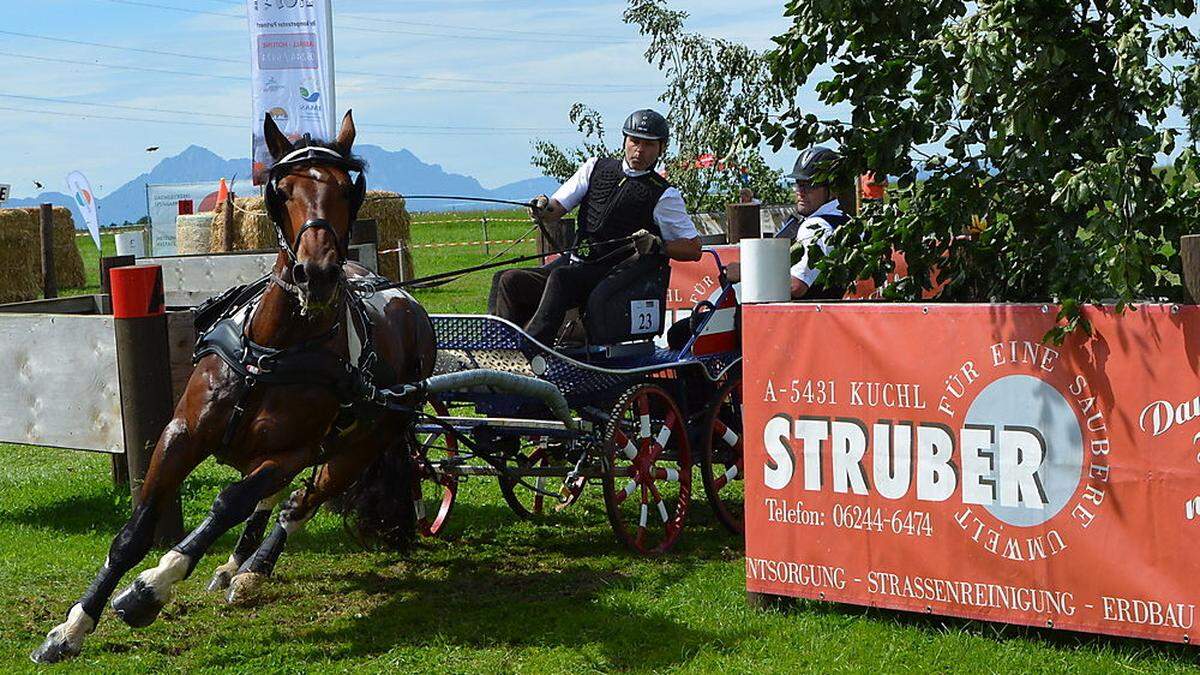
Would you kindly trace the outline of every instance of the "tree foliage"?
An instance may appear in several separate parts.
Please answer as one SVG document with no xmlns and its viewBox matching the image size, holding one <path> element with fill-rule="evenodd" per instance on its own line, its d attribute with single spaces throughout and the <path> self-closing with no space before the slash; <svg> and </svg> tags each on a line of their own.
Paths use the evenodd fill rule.
<svg viewBox="0 0 1200 675">
<path fill-rule="evenodd" d="M 685 31 L 686 12 L 669 10 L 664 0 L 630 0 L 623 19 L 651 40 L 645 54 L 646 60 L 665 74 L 668 89 L 657 99 L 666 105 L 665 113 L 671 124 L 672 136 L 663 165 L 671 182 L 679 188 L 690 211 L 723 211 L 726 203 L 737 200 L 738 191 L 745 186 L 751 186 L 764 203 L 790 202 L 788 191 L 780 185 L 781 172 L 769 168 L 754 144 L 748 143 L 739 131 L 781 103 L 776 89 L 768 86 L 771 74 L 763 54 L 735 43 Z M 620 156 L 621 136 L 617 135 L 614 148 L 606 144 L 602 116 L 579 102 L 570 110 L 570 119 L 584 135 L 583 147 L 561 148 L 547 141 L 535 141 L 532 163 L 548 175 L 565 181 L 585 158 L 599 155 Z M 698 157 L 713 154 L 712 166 L 698 166 Z"/>
<path fill-rule="evenodd" d="M 900 177 L 886 204 L 868 208 L 854 224 L 841 230 L 833 252 L 822 264 L 836 282 L 869 275 L 881 281 L 890 266 L 890 249 L 902 250 L 914 275 L 886 290 L 896 299 L 918 299 L 931 268 L 940 268 L 947 299 L 970 301 L 1063 301 L 1063 315 L 1073 326 L 1081 302 L 1181 297 L 1176 242 L 1198 215 L 1196 140 L 1200 131 L 1200 82 L 1196 39 L 1182 22 L 1194 12 L 1193 0 L 898 0 L 882 5 L 864 0 L 788 1 L 785 12 L 793 23 L 769 57 L 774 85 L 789 100 L 814 81 L 821 102 L 849 110 L 848 119 L 824 119 L 801 109 L 788 110 L 780 120 L 763 119 L 761 129 L 776 147 L 835 140 L 845 156 L 839 171 L 848 177 L 869 169 Z M 983 219 L 983 229 L 973 233 L 972 215 Z"/>
</svg>

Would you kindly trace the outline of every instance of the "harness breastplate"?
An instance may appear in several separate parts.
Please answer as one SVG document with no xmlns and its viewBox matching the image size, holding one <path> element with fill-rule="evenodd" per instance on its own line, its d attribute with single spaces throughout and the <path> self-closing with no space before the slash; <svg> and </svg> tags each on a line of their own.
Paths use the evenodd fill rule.
<svg viewBox="0 0 1200 675">
<path fill-rule="evenodd" d="M 599 158 L 590 176 L 588 190 L 579 208 L 579 224 L 580 240 L 590 243 L 625 237 L 643 228 L 661 238 L 661 230 L 654 221 L 653 212 L 661 196 L 670 185 L 663 177 L 653 171 L 634 177 L 625 176 L 620 159 Z M 585 259 L 595 259 L 611 253 L 614 246 L 591 246 Z"/>
</svg>

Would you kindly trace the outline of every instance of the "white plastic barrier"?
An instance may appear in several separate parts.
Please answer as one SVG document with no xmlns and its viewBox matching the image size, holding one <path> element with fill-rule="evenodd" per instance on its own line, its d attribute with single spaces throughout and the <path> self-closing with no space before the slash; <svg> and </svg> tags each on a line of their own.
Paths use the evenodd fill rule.
<svg viewBox="0 0 1200 675">
<path fill-rule="evenodd" d="M 166 304 L 171 307 L 188 307 L 195 306 L 233 286 L 250 283 L 269 273 L 277 258 L 277 252 L 264 253 L 253 253 L 157 257 L 140 259 L 137 264 L 154 264 L 162 267 Z"/>
<path fill-rule="evenodd" d="M 5 386 L 0 386 L 0 442 L 31 444 L 113 453 L 124 453 L 120 396 L 117 383 L 116 348 L 113 317 L 100 315 L 0 314 L 0 371 L 7 374 Z"/>
</svg>

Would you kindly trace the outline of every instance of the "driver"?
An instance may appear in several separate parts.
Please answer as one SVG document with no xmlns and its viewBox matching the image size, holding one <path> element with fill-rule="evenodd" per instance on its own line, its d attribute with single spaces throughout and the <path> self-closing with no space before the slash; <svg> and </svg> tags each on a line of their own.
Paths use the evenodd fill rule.
<svg viewBox="0 0 1200 675">
<path fill-rule="evenodd" d="M 669 136 L 668 120 L 655 111 L 646 109 L 633 112 L 624 123 L 624 158 L 590 158 L 550 197 L 542 195 L 533 200 L 533 218 L 553 222 L 579 206 L 577 251 L 539 268 L 510 269 L 495 274 L 489 298 L 488 312 L 518 324 L 537 340 L 551 347 L 569 309 L 585 306 L 592 290 L 634 251 L 636 256 L 655 256 L 687 261 L 700 260 L 699 234 L 687 213 L 681 192 L 653 170 L 664 153 Z M 627 242 L 605 243 L 630 236 L 634 247 Z"/>
<path fill-rule="evenodd" d="M 814 262 L 809 261 L 808 250 L 815 243 L 824 254 L 829 254 L 833 232 L 851 218 L 844 212 L 830 179 L 839 157 L 838 152 L 822 146 L 814 146 L 804 150 L 797 159 L 792 172 L 787 177 L 793 185 L 796 212 L 787 219 L 775 237 L 795 240 L 792 249 L 799 257 L 790 269 L 790 294 L 793 299 L 819 299 L 840 298 L 842 294 L 833 289 L 826 289 L 817 283 L 819 273 Z M 732 263 L 727 269 L 727 277 L 732 282 L 739 282 L 742 276 L 739 263 Z"/>
</svg>

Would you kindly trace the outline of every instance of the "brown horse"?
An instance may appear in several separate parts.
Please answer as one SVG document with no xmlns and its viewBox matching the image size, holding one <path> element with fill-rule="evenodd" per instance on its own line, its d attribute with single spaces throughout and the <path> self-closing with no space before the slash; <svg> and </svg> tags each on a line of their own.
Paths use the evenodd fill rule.
<svg viewBox="0 0 1200 675">
<path fill-rule="evenodd" d="M 216 354 L 200 358 L 173 416 L 156 445 L 137 508 L 112 543 L 105 562 L 89 588 L 32 655 L 34 662 L 55 662 L 77 655 L 123 575 L 141 562 L 151 549 L 155 525 L 164 506 L 174 499 L 184 479 L 209 455 L 239 470 L 244 478 L 221 491 L 204 521 L 112 601 L 117 614 L 134 628 L 151 624 L 170 597 L 172 586 L 190 576 L 201 557 L 218 537 L 244 521 L 248 524 L 229 561 L 219 568 L 209 589 L 230 588 L 231 600 L 250 582 L 270 573 L 288 535 L 295 532 L 321 504 L 339 495 L 349 516 L 358 516 L 360 531 L 401 547 L 411 539 L 414 527 L 410 487 L 411 420 L 405 413 L 376 406 L 343 430 L 336 422 L 345 399 L 335 387 L 307 381 L 300 371 L 293 382 L 254 382 Z M 244 336 L 266 348 L 301 351 L 326 363 L 349 364 L 352 339 L 346 305 L 350 300 L 346 277 L 362 274 L 362 268 L 344 264 L 350 228 L 364 192 L 361 162 L 351 155 L 356 129 L 348 111 L 334 142 L 288 141 L 268 115 L 264 123 L 265 141 L 276 163 L 268 190 L 268 205 L 280 234 L 281 246 L 270 284 L 245 321 Z M 434 330 L 424 309 L 405 293 L 379 294 L 367 309 L 367 336 L 379 358 L 374 384 L 386 386 L 416 382 L 431 375 L 435 354 Z M 282 494 L 303 469 L 321 464 L 315 480 L 291 495 L 269 537 L 262 543 L 265 525 Z"/>
</svg>

